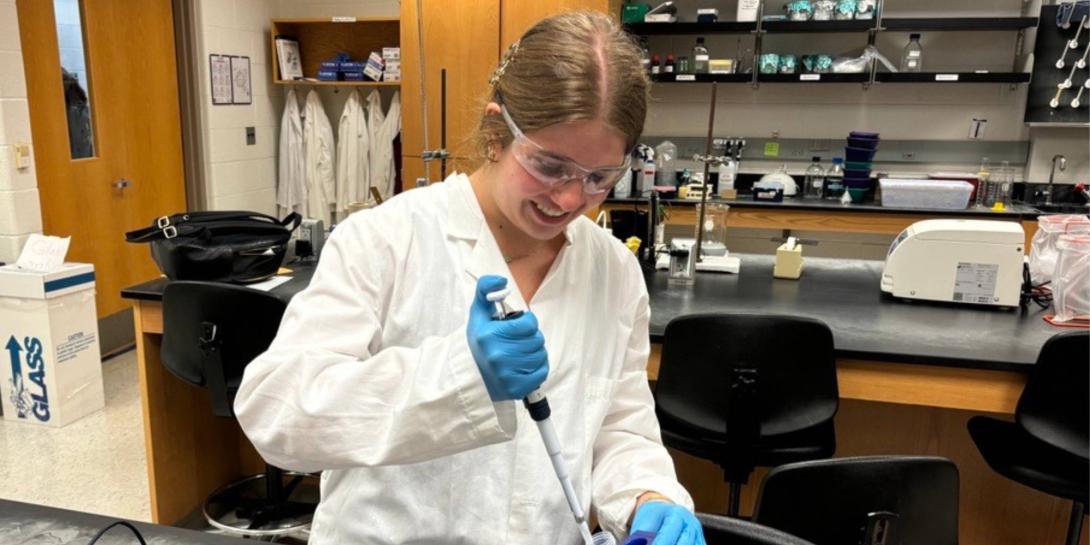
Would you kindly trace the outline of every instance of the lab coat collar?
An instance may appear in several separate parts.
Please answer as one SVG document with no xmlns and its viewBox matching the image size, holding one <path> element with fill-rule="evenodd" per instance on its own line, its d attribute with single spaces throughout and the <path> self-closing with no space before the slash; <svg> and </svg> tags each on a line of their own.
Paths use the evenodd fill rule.
<svg viewBox="0 0 1090 545">
<path fill-rule="evenodd" d="M 454 173 L 444 183 L 450 187 L 446 232 L 448 237 L 471 241 L 472 246 L 465 264 L 465 271 L 475 280 L 487 274 L 500 274 L 510 278 L 510 271 L 494 238 L 490 232 L 476 196 L 466 174 Z M 520 290 L 514 289 L 506 302 L 508 307 L 514 310 L 528 310 L 528 302 L 523 300 Z M 573 244 L 574 221 L 565 227 L 566 247 Z M 563 250 L 557 259 L 562 258 Z M 554 267 L 562 264 L 556 263 Z"/>
</svg>

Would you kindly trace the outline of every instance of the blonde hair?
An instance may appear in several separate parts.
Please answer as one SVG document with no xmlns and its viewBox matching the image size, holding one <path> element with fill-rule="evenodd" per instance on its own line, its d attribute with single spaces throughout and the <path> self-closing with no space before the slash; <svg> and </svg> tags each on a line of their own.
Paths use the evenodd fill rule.
<svg viewBox="0 0 1090 545">
<path fill-rule="evenodd" d="M 637 144 L 644 127 L 650 82 L 641 65 L 641 51 L 633 39 L 605 14 L 586 11 L 573 11 L 552 16 L 538 22 L 510 47 L 490 80 L 490 90 L 484 102 L 501 101 L 520 129 L 527 133 L 559 123 L 600 119 L 624 136 L 627 151 Z M 512 138 L 501 115 L 483 115 L 475 135 L 476 147 L 483 157 L 491 157 L 490 148 L 497 143 L 506 148 Z"/>
</svg>

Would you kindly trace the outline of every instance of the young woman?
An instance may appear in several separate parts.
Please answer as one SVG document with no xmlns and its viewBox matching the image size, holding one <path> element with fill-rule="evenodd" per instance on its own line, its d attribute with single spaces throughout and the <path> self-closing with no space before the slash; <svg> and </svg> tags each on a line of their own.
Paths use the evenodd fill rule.
<svg viewBox="0 0 1090 545">
<path fill-rule="evenodd" d="M 547 398 L 581 504 L 592 507 L 601 526 L 619 538 L 636 529 L 658 532 L 655 545 L 704 544 L 703 534 L 661 441 L 645 370 L 649 349 L 647 292 L 638 262 L 622 244 L 581 214 L 600 204 L 623 173 L 644 125 L 648 88 L 637 46 L 605 15 L 577 12 L 545 18 L 512 45 L 494 75 L 476 139 L 486 163 L 470 175 L 454 173 L 442 184 L 403 193 L 379 207 L 352 215 L 329 238 L 311 285 L 291 301 L 278 335 L 268 351 L 248 366 L 235 405 L 240 423 L 261 454 L 273 465 L 303 471 L 322 471 L 322 500 L 314 520 L 311 544 L 384 543 L 577 544 L 581 538 L 533 421 L 518 400 L 540 387 Z M 508 308 L 526 311 L 520 318 L 496 322 L 487 294 L 509 287 Z"/>
</svg>

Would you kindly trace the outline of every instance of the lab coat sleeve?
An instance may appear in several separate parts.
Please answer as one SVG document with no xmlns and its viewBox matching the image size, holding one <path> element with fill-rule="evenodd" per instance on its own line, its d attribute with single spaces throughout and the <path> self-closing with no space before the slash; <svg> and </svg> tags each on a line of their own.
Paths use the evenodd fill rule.
<svg viewBox="0 0 1090 545">
<path fill-rule="evenodd" d="M 660 429 L 654 410 L 654 402 L 648 383 L 646 364 L 650 352 L 648 295 L 641 276 L 638 282 L 629 281 L 631 293 L 638 293 L 622 373 L 614 388 L 607 414 L 593 448 L 593 498 L 602 527 L 616 535 L 626 535 L 637 497 L 646 491 L 654 491 L 691 510 L 693 506 L 690 494 L 678 483 L 672 460 L 662 443 Z M 635 274 L 640 274 L 638 264 L 632 259 Z"/>
<path fill-rule="evenodd" d="M 381 347 L 382 319 L 392 288 L 397 259 L 391 243 L 382 244 L 375 228 L 353 217 L 340 226 L 328 241 L 310 286 L 292 299 L 271 348 L 247 366 L 234 406 L 240 425 L 265 460 L 279 467 L 306 472 L 331 469 L 416 463 L 512 439 L 516 429 L 515 402 L 492 403 L 468 346 L 464 326 L 440 337 L 427 337 L 419 347 Z"/>
</svg>

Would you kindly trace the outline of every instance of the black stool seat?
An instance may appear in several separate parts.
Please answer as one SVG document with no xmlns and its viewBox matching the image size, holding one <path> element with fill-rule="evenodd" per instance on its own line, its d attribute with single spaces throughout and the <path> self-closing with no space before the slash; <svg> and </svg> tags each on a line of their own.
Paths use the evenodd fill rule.
<svg viewBox="0 0 1090 545">
<path fill-rule="evenodd" d="M 718 464 L 729 487 L 728 515 L 739 514 L 740 490 L 756 467 L 831 457 L 835 450 L 834 418 L 839 402 L 832 331 L 822 321 L 792 316 L 711 313 L 687 315 L 673 319 L 665 329 L 660 369 L 654 395 L 665 445 Z"/>
<path fill-rule="evenodd" d="M 1048 444 L 1032 436 L 1016 424 L 988 417 L 978 416 L 971 419 L 968 424 L 969 432 L 986 462 L 993 470 L 1005 477 L 1048 494 L 1084 503 L 1088 502 L 1087 485 L 1090 480 L 1090 467 L 1086 461 Z"/>
<path fill-rule="evenodd" d="M 835 428 L 831 420 L 817 426 L 792 433 L 760 437 L 754 447 L 758 464 L 767 467 L 802 461 L 829 458 L 835 454 Z M 706 459 L 716 459 L 719 453 L 731 447 L 723 441 L 715 438 L 695 439 L 689 436 L 675 433 L 663 427 L 662 432 L 663 441 L 666 445 L 694 456 Z"/>
<path fill-rule="evenodd" d="M 1014 423 L 981 416 L 970 419 L 967 429 L 986 463 L 996 472 L 1014 481 L 1054 496 L 1073 500 L 1065 544 L 1078 545 L 1090 487 L 1090 333 L 1078 331 L 1054 335 L 1043 346 L 1015 410 Z"/>
</svg>

